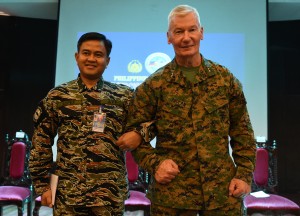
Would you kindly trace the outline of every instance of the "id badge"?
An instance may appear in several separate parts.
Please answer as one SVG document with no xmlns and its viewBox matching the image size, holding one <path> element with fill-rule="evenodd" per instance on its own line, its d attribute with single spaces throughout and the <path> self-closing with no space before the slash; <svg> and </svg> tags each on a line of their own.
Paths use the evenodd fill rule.
<svg viewBox="0 0 300 216">
<path fill-rule="evenodd" d="M 92 130 L 95 132 L 104 132 L 106 117 L 106 113 L 100 112 L 102 113 L 96 113 L 94 114 L 93 125 Z"/>
</svg>

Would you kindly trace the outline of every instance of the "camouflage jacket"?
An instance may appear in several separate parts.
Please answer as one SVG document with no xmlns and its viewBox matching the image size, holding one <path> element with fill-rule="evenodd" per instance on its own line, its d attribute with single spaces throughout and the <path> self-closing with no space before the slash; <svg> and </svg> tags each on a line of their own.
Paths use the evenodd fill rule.
<svg viewBox="0 0 300 216">
<path fill-rule="evenodd" d="M 59 180 L 57 194 L 61 201 L 69 205 L 101 206 L 108 205 L 113 202 L 123 202 L 128 196 L 127 175 L 124 158 L 124 152 L 114 143 L 124 131 L 128 112 L 128 107 L 132 98 L 133 90 L 128 87 L 107 82 L 102 79 L 91 89 L 87 89 L 79 77 L 77 79 L 61 85 L 51 90 L 48 94 L 40 103 L 34 115 L 34 124 L 35 128 L 32 140 L 32 147 L 30 161 L 30 170 L 36 194 L 41 194 L 45 189 L 49 183 L 49 178 L 48 173 L 51 167 L 52 159 L 52 146 L 54 142 L 54 138 L 58 133 L 57 148 L 57 166 L 55 174 L 59 176 Z M 104 132 L 92 132 L 92 126 L 94 113 L 99 111 L 100 105 L 106 116 L 106 124 Z"/>
<path fill-rule="evenodd" d="M 225 67 L 203 58 L 202 63 L 195 77 L 196 83 L 188 82 L 174 60 L 147 78 L 136 90 L 130 117 L 128 121 L 128 126 L 133 127 L 143 122 L 154 120 L 157 130 L 157 140 L 155 149 L 148 143 L 141 144 L 133 153 L 138 163 L 153 176 L 158 165 L 165 159 L 173 159 L 179 166 L 180 172 L 172 182 L 164 186 L 152 180 L 148 195 L 152 202 L 161 205 L 178 208 L 199 209 L 213 209 L 240 201 L 228 196 L 228 189 L 231 179 L 235 177 L 251 184 L 252 175 L 255 159 L 255 142 L 252 128 L 246 106 L 246 102 L 240 82 Z M 234 163 L 229 153 L 229 144 L 231 145 Z"/>
</svg>

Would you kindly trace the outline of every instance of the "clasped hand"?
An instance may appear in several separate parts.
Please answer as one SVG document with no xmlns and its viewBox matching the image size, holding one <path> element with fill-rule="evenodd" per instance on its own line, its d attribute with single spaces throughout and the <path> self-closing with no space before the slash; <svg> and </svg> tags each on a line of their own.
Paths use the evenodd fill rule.
<svg viewBox="0 0 300 216">
<path fill-rule="evenodd" d="M 129 132 L 125 133 L 117 140 L 116 144 L 120 147 L 119 148 L 125 151 L 128 151 L 133 150 L 139 146 L 142 141 L 142 138 L 140 134 L 134 131 Z"/>
<path fill-rule="evenodd" d="M 52 194 L 50 189 L 48 190 L 42 194 L 41 199 L 41 205 L 50 207 L 51 208 L 53 207 L 52 202 Z"/>
<path fill-rule="evenodd" d="M 245 182 L 244 181 L 239 179 L 233 178 L 230 183 L 229 188 L 229 196 L 239 197 L 243 197 L 251 192 L 251 187 Z"/>
<path fill-rule="evenodd" d="M 159 165 L 156 172 L 155 173 L 155 178 L 158 183 L 162 184 L 166 184 L 172 181 L 178 174 L 180 172 L 178 166 L 174 161 L 170 159 L 166 159 Z"/>
</svg>

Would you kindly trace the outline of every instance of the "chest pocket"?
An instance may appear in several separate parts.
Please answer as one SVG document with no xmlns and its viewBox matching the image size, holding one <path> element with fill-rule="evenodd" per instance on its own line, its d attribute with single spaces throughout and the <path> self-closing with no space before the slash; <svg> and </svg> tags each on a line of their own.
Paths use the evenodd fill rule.
<svg viewBox="0 0 300 216">
<path fill-rule="evenodd" d="M 203 97 L 202 105 L 203 105 L 205 110 L 210 114 L 214 114 L 218 115 L 218 113 L 221 115 L 228 115 L 229 113 L 229 95 L 228 91 L 230 87 L 229 86 L 227 82 L 225 82 L 223 78 L 217 78 L 219 77 L 215 78 L 217 79 L 207 80 L 206 85 L 206 91 L 205 89 L 206 94 Z"/>
<path fill-rule="evenodd" d="M 225 108 L 225 109 L 228 108 L 227 104 L 229 104 L 229 100 L 224 96 L 218 96 L 220 97 L 215 97 L 210 99 L 206 101 L 204 105 L 205 109 L 208 113 L 212 113 L 217 110 Z"/>
<path fill-rule="evenodd" d="M 58 103 L 56 109 L 58 110 L 58 114 L 61 121 L 65 119 L 65 120 L 69 119 L 80 118 L 80 117 L 82 113 L 82 102 L 78 100 L 67 100 L 69 101 L 65 101 Z"/>
<path fill-rule="evenodd" d="M 122 106 L 114 104 L 105 104 L 103 107 L 103 112 L 105 112 L 107 116 L 107 118 L 111 118 L 116 120 L 118 122 L 123 122 L 125 119 L 126 118 L 125 111 Z"/>
<path fill-rule="evenodd" d="M 229 121 L 229 101 L 226 97 L 222 96 L 220 97 L 212 98 L 205 103 L 204 106 L 205 111 L 206 110 L 207 114 L 204 115 L 202 123 L 203 128 L 209 129 L 209 131 L 222 135 L 228 132 L 228 128 L 230 124 Z"/>
<path fill-rule="evenodd" d="M 161 107 L 161 110 L 158 112 L 160 116 L 157 117 L 168 118 L 171 120 L 180 120 L 188 118 L 189 112 L 191 108 L 192 102 L 192 98 L 190 97 L 184 96 L 178 97 L 171 95 L 165 95 L 163 98 L 159 107 Z"/>
</svg>

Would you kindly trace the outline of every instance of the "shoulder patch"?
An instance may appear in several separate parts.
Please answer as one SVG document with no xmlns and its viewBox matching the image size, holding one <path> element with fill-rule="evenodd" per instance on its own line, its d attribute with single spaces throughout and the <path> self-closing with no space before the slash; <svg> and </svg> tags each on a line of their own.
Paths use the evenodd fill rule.
<svg viewBox="0 0 300 216">
<path fill-rule="evenodd" d="M 38 107 L 35 112 L 33 116 L 33 121 L 36 122 L 37 122 L 40 117 L 42 112 L 41 107 Z"/>
</svg>

